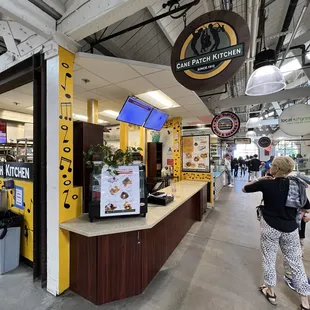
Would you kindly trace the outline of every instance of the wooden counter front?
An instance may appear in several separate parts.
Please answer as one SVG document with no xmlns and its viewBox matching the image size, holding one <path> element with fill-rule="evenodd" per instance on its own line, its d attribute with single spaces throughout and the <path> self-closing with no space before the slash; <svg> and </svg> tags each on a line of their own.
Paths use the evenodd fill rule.
<svg viewBox="0 0 310 310">
<path fill-rule="evenodd" d="M 172 212 L 161 220 L 151 228 L 88 237 L 71 231 L 70 268 L 70 289 L 81 296 L 98 305 L 140 294 L 141 294 L 161 268 L 195 221 L 200 221 L 202 217 L 203 204 L 206 204 L 206 195 L 207 186 L 206 182 L 196 193 L 185 201 Z M 164 207 L 153 207 L 156 208 L 166 208 Z"/>
</svg>

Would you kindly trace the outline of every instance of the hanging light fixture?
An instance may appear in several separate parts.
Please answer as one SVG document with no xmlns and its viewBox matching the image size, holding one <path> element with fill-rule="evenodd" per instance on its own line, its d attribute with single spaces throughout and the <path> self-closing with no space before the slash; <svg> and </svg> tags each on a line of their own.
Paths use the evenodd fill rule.
<svg viewBox="0 0 310 310">
<path fill-rule="evenodd" d="M 262 121 L 260 117 L 258 116 L 261 116 L 257 113 L 252 114 L 254 113 L 250 114 L 249 118 L 246 124 L 246 128 L 258 128 L 262 126 Z"/>
<path fill-rule="evenodd" d="M 266 95 L 278 92 L 282 90 L 286 87 L 286 84 L 284 76 L 280 70 L 275 66 L 276 60 L 276 55 L 274 50 L 268 49 L 258 53 L 255 58 L 254 65 L 254 71 L 250 77 L 248 81 L 245 93 L 249 96 L 259 96 Z"/>
<path fill-rule="evenodd" d="M 246 134 L 247 139 L 248 138 L 252 138 L 256 136 L 256 134 L 254 130 L 254 128 L 249 128 Z"/>
</svg>

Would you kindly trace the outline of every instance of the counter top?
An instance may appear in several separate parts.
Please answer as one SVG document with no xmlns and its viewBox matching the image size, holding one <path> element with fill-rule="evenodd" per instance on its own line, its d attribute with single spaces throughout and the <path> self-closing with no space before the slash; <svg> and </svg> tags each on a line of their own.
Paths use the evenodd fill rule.
<svg viewBox="0 0 310 310">
<path fill-rule="evenodd" d="M 213 178 L 214 176 L 215 178 L 220 176 L 223 172 L 225 172 L 224 168 L 223 170 L 217 171 L 215 171 L 211 174 L 213 174 Z"/>
<path fill-rule="evenodd" d="M 207 185 L 207 182 L 195 181 L 182 181 L 175 184 L 177 189 L 174 201 L 166 206 L 155 206 L 151 204 L 148 205 L 148 212 L 145 218 L 141 217 L 118 217 L 98 219 L 94 223 L 89 222 L 88 213 L 72 220 L 60 224 L 60 228 L 88 237 L 92 237 L 134 231 L 149 229 L 153 227 L 165 218 L 184 203 Z M 171 193 L 171 188 L 168 187 L 160 191 Z"/>
</svg>

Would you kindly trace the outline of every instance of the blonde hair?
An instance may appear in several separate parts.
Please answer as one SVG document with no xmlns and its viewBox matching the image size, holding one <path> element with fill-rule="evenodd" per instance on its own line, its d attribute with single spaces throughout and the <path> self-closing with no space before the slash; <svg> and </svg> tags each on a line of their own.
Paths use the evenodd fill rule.
<svg viewBox="0 0 310 310">
<path fill-rule="evenodd" d="M 285 176 L 289 174 L 293 171 L 294 167 L 295 164 L 293 159 L 291 157 L 287 157 L 281 156 L 279 157 L 277 157 L 273 160 L 272 165 L 276 166 L 279 170 L 280 173 Z"/>
</svg>

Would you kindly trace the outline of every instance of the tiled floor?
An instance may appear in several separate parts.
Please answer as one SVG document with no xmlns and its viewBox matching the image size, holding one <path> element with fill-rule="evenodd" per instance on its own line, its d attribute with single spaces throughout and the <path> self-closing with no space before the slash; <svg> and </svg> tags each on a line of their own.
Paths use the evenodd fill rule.
<svg viewBox="0 0 310 310">
<path fill-rule="evenodd" d="M 142 295 L 117 302 L 98 307 L 69 292 L 60 297 L 55 298 L 39 288 L 31 282 L 31 270 L 22 266 L 15 271 L 0 277 L 0 310 L 94 310 L 199 310 L 211 309 L 262 310 L 275 309 L 260 294 L 257 288 L 261 282 L 261 272 L 259 244 L 259 224 L 256 219 L 255 207 L 260 201 L 260 194 L 247 194 L 241 193 L 241 187 L 245 184 L 245 180 L 238 180 L 234 189 L 225 188 L 217 203 L 215 208 L 203 222 L 195 224 L 172 255 L 160 272 Z M 279 253 L 278 268 L 278 286 L 277 290 L 279 310 L 297 309 L 299 303 L 298 296 L 287 288 L 283 282 L 282 259 Z M 310 275 L 310 240 L 306 244 L 305 265 Z"/>
</svg>

